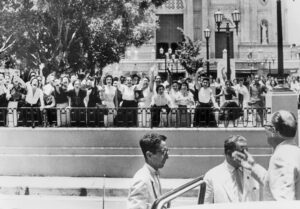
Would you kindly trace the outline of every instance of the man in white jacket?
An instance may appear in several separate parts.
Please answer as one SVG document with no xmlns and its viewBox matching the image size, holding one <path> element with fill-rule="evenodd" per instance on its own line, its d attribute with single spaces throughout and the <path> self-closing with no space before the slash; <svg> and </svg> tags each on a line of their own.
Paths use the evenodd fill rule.
<svg viewBox="0 0 300 209">
<path fill-rule="evenodd" d="M 275 150 L 271 157 L 268 170 L 266 170 L 255 162 L 254 158 L 247 151 L 245 156 L 243 153 L 237 152 L 235 153 L 237 158 L 243 160 L 242 165 L 245 168 L 251 171 L 253 177 L 257 179 L 264 187 L 264 200 L 300 200 L 300 148 L 296 145 L 295 138 L 297 130 L 297 120 L 293 113 L 283 110 L 273 113 L 270 124 L 265 125 L 266 133 L 269 145 Z"/>
<path fill-rule="evenodd" d="M 166 136 L 162 135 L 151 133 L 153 134 L 146 134 L 140 141 L 140 146 L 142 150 L 145 160 L 145 165 L 134 175 L 130 189 L 127 204 L 127 209 L 150 209 L 153 203 L 156 199 L 162 195 L 162 190 L 160 182 L 159 173 L 159 169 L 163 168 L 165 163 L 168 158 L 168 148 L 166 144 Z"/>
</svg>

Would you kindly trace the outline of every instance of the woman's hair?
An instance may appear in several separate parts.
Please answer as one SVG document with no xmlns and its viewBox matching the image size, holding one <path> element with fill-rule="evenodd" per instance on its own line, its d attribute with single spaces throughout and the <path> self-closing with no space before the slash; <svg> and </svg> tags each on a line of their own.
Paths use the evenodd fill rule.
<svg viewBox="0 0 300 209">
<path fill-rule="evenodd" d="M 106 85 L 108 84 L 106 82 L 107 78 L 111 78 L 111 79 L 113 83 L 114 77 L 113 79 L 112 75 L 109 75 L 105 76 L 105 77 L 103 81 L 103 84 Z"/>
<path fill-rule="evenodd" d="M 38 77 L 32 77 L 31 81 L 30 79 L 30 84 L 32 84 L 33 80 L 37 80 L 37 85 L 39 86 L 40 83 L 38 79 L 36 78 Z"/>
<path fill-rule="evenodd" d="M 184 84 L 187 88 L 187 91 L 189 91 L 189 84 L 188 86 L 187 82 L 183 82 L 181 85 L 181 89 Z"/>
</svg>

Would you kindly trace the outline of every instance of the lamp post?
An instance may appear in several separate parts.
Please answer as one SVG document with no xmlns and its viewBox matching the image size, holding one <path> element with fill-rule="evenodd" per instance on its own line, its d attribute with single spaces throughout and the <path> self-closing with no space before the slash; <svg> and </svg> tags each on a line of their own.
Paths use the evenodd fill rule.
<svg viewBox="0 0 300 209">
<path fill-rule="evenodd" d="M 165 73 L 167 73 L 167 59 L 169 56 L 169 54 L 164 52 L 164 49 L 161 47 L 159 51 L 159 52 L 161 56 L 161 57 L 165 59 Z"/>
<path fill-rule="evenodd" d="M 238 25 L 240 21 L 241 16 L 240 12 L 236 9 L 235 9 L 232 14 L 232 18 L 234 23 L 235 23 L 235 27 L 230 27 L 228 22 L 225 28 L 222 28 L 220 27 L 223 20 L 223 18 L 224 14 L 219 10 L 214 14 L 215 21 L 217 25 L 218 33 L 220 30 L 221 29 L 225 29 L 226 33 L 226 37 L 227 61 L 227 80 L 230 80 L 231 76 L 230 61 L 230 35 L 231 29 L 236 29 L 236 33 L 238 34 Z"/>
<path fill-rule="evenodd" d="M 209 54 L 209 40 L 211 33 L 210 29 L 208 28 L 204 30 L 204 34 L 206 41 L 206 51 L 207 67 L 207 77 L 209 77 L 210 73 L 210 69 Z"/>
<path fill-rule="evenodd" d="M 281 1 L 279 0 L 277 0 L 277 31 L 278 35 L 277 39 L 278 43 L 278 75 L 283 85 L 284 66 L 283 59 L 283 39 L 282 26 L 282 22 L 281 5 Z"/>
<path fill-rule="evenodd" d="M 160 48 L 160 51 L 159 51 L 162 56 L 163 58 L 164 56 L 165 62 L 165 73 L 167 73 L 167 68 L 168 70 L 168 71 L 171 75 L 171 80 L 173 76 L 173 65 L 176 64 L 177 66 L 177 72 L 178 70 L 178 60 L 176 56 L 177 55 L 177 51 L 176 50 L 174 54 L 173 51 L 171 48 L 168 48 L 168 50 L 165 54 L 163 48 Z"/>
<path fill-rule="evenodd" d="M 250 66 L 250 75 L 252 78 L 252 75 L 254 67 L 256 60 L 251 57 L 252 58 L 248 58 L 248 66 Z"/>
</svg>

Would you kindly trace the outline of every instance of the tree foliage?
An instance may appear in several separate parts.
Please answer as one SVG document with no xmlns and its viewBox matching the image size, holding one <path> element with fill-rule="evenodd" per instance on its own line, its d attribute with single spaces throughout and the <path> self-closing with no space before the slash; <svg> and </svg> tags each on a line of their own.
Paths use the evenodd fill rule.
<svg viewBox="0 0 300 209">
<path fill-rule="evenodd" d="M 184 37 L 184 41 L 181 43 L 179 43 L 179 49 L 180 53 L 179 60 L 180 63 L 186 71 L 190 74 L 195 74 L 198 69 L 199 68 L 203 66 L 203 57 L 201 54 L 201 42 L 198 40 L 194 41 L 188 36 L 187 36 L 181 28 L 178 28 L 182 33 Z"/>
<path fill-rule="evenodd" d="M 97 66 L 102 68 L 109 64 L 119 61 L 121 56 L 125 53 L 126 47 L 133 45 L 139 46 L 152 38 L 157 25 L 157 18 L 154 12 L 155 7 L 159 6 L 167 0 L 65 0 L 61 1 L 53 0 L 2 0 L 0 3 L 0 10 L 2 14 L 0 18 L 0 33 L 3 34 L 1 42 L 5 42 L 10 35 L 12 37 L 7 44 L 13 44 L 6 53 L 12 54 L 23 63 L 30 68 L 36 68 L 42 63 L 46 64 L 48 71 L 77 71 L 80 69 L 87 70 L 92 70 Z"/>
</svg>

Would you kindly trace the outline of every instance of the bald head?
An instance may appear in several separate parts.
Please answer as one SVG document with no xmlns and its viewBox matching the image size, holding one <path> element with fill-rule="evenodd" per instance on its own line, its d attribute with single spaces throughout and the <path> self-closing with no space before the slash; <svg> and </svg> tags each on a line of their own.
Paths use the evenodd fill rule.
<svg viewBox="0 0 300 209">
<path fill-rule="evenodd" d="M 281 136 L 291 138 L 295 137 L 297 130 L 297 119 L 293 113 L 285 110 L 281 110 L 274 113 L 273 112 L 272 119 L 272 123 L 276 131 L 278 131 Z"/>
</svg>

